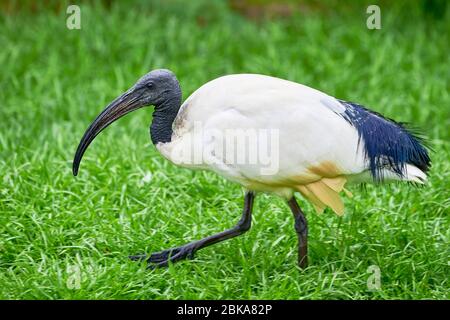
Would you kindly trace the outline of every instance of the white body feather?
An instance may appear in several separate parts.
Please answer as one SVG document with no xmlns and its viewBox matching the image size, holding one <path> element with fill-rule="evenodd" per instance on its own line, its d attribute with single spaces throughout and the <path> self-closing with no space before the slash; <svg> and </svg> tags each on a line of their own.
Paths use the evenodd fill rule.
<svg viewBox="0 0 450 320">
<path fill-rule="evenodd" d="M 342 202 L 337 194 L 344 189 L 345 182 L 368 182 L 372 180 L 364 154 L 364 141 L 359 141 L 358 131 L 338 113 L 345 112 L 345 107 L 336 99 L 324 93 L 300 84 L 268 76 L 249 74 L 240 74 L 221 77 L 207 83 L 194 92 L 183 104 L 174 123 L 172 141 L 168 143 L 158 143 L 157 148 L 168 159 L 183 166 L 209 169 L 251 190 L 272 192 L 289 199 L 297 190 L 313 203 L 319 212 L 329 205 L 336 213 L 342 214 L 343 210 Z M 224 142 L 218 139 L 208 138 L 194 133 L 196 124 L 200 124 L 204 130 L 217 130 L 223 132 L 230 129 L 268 130 L 273 129 L 279 133 L 279 158 L 278 169 L 275 174 L 261 175 L 262 165 L 243 163 L 227 163 L 223 155 L 210 151 L 202 154 L 203 158 L 198 164 L 181 163 L 176 158 L 174 151 L 181 148 L 188 148 L 195 143 L 203 145 L 207 150 L 214 150 L 216 144 Z M 422 171 L 411 165 L 407 165 L 404 179 L 419 182 L 427 177 Z M 399 176 L 392 172 L 385 172 L 386 179 L 399 180 Z"/>
</svg>

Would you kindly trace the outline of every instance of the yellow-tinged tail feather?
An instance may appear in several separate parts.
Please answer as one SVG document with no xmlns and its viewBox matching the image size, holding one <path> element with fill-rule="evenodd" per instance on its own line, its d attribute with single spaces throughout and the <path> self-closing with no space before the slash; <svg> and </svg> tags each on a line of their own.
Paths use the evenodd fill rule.
<svg viewBox="0 0 450 320">
<path fill-rule="evenodd" d="M 324 209 L 328 206 L 339 216 L 343 215 L 344 211 L 344 205 L 341 198 L 339 194 L 343 189 L 347 195 L 351 196 L 351 193 L 344 188 L 345 184 L 347 181 L 346 177 L 339 176 L 334 178 L 323 178 L 320 180 L 304 185 L 299 185 L 295 188 L 308 200 L 312 203 L 318 214 L 322 213 Z"/>
</svg>

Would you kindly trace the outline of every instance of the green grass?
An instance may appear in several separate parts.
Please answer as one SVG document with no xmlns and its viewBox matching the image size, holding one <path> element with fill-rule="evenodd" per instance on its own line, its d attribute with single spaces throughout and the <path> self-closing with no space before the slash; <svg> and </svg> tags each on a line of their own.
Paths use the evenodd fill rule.
<svg viewBox="0 0 450 320">
<path fill-rule="evenodd" d="M 198 298 L 297 299 L 449 299 L 449 242 L 450 120 L 448 18 L 435 21 L 409 9 L 382 7 L 382 30 L 368 30 L 365 25 L 365 3 L 355 2 L 353 11 L 301 14 L 282 20 L 252 22 L 231 11 L 222 2 L 195 2 L 195 5 L 142 6 L 131 10 L 117 3 L 110 9 L 82 4 L 82 30 L 66 30 L 64 11 L 15 12 L 0 15 L 0 193 L 0 299 L 145 299 Z M 415 188 L 406 184 L 352 189 L 355 198 L 345 200 L 346 213 L 341 219 L 328 210 L 318 217 L 309 203 L 300 200 L 310 223 L 310 267 L 302 272 L 296 266 L 296 241 L 291 214 L 283 201 L 273 196 L 259 195 L 256 200 L 252 229 L 244 236 L 200 250 L 194 260 L 175 264 L 166 269 L 147 271 L 144 265 L 127 260 L 129 254 L 156 251 L 188 242 L 230 228 L 239 218 L 243 200 L 243 189 L 212 173 L 179 168 L 165 161 L 150 142 L 148 128 L 151 118 L 151 108 L 140 110 L 118 122 L 99 136 L 86 153 L 77 178 L 71 175 L 71 163 L 77 144 L 88 124 L 105 105 L 147 71 L 162 67 L 173 69 L 181 82 L 184 98 L 205 82 L 223 74 L 243 72 L 263 73 L 290 79 L 319 89 L 340 98 L 358 102 L 397 120 L 411 122 L 421 127 L 430 137 L 433 165 L 427 187 Z M 381 269 L 381 289 L 373 292 L 366 287 L 371 264 Z M 81 275 L 80 286 L 73 286 L 78 267 Z M 149 182 L 142 181 L 149 172 L 152 177 Z"/>
</svg>

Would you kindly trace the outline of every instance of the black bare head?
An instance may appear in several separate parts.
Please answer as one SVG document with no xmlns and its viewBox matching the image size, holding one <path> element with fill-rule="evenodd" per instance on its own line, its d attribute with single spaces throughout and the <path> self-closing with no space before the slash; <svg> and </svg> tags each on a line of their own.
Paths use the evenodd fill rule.
<svg viewBox="0 0 450 320">
<path fill-rule="evenodd" d="M 181 91 L 178 81 L 174 73 L 166 69 L 157 69 L 148 73 L 140 78 L 133 87 L 128 90 L 136 91 L 142 95 L 141 100 L 143 106 L 153 105 L 157 108 L 164 104 L 170 100 L 179 98 Z"/>
<path fill-rule="evenodd" d="M 158 69 L 150 72 L 142 77 L 128 90 L 113 101 L 101 112 L 87 129 L 78 146 L 73 163 L 73 175 L 77 175 L 79 166 L 83 155 L 89 145 L 100 132 L 116 120 L 129 113 L 142 107 L 153 105 L 155 106 L 155 110 L 153 114 L 153 122 L 151 127 L 152 139 L 154 143 L 170 141 L 172 130 L 172 123 L 176 116 L 181 103 L 181 90 L 177 78 L 170 70 L 162 69 Z"/>
</svg>

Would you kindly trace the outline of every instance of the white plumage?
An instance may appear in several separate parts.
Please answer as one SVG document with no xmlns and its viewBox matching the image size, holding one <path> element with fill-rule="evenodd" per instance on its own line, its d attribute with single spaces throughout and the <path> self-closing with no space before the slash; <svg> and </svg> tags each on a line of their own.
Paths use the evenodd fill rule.
<svg viewBox="0 0 450 320">
<path fill-rule="evenodd" d="M 342 117 L 345 107 L 337 99 L 319 91 L 297 83 L 272 77 L 253 74 L 239 74 L 220 77 L 207 83 L 195 91 L 183 104 L 174 122 L 174 129 L 171 142 L 157 144 L 158 150 L 168 159 L 175 163 L 191 167 L 207 168 L 220 174 L 250 190 L 273 192 L 289 200 L 296 190 L 313 203 L 319 213 L 328 205 L 338 214 L 343 214 L 343 204 L 337 193 L 343 190 L 346 182 L 368 182 L 372 180 L 369 170 L 369 165 L 364 153 L 364 141 L 360 141 L 357 129 Z M 195 142 L 205 145 L 214 144 L 223 144 L 221 140 L 208 139 L 194 134 L 195 123 L 201 123 L 204 130 L 212 129 L 225 132 L 230 129 L 276 129 L 279 133 L 279 171 L 272 175 L 261 175 L 261 166 L 247 164 L 227 164 L 223 154 L 214 154 L 210 152 L 207 156 L 215 159 L 213 164 L 200 163 L 194 164 L 180 163 L 176 156 L 176 149 L 194 149 L 191 145 Z M 408 165 L 404 176 L 400 177 L 390 170 L 385 169 L 385 178 L 394 180 L 403 179 L 421 182 L 417 177 L 424 179 L 426 175 L 416 166 Z M 215 150 L 214 146 L 208 146 L 207 150 Z"/>
</svg>

